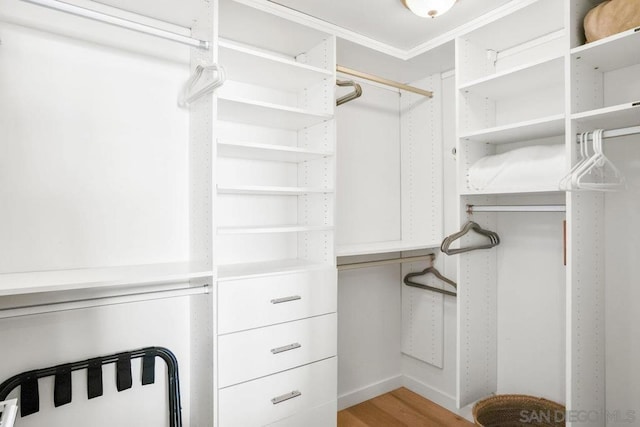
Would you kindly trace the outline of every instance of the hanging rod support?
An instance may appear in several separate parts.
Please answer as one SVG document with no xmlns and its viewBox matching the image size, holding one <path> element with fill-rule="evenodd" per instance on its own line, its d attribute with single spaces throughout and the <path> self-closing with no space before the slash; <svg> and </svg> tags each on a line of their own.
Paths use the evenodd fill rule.
<svg viewBox="0 0 640 427">
<path fill-rule="evenodd" d="M 352 263 L 338 264 L 338 271 L 380 266 L 398 264 L 413 262 L 429 261 L 433 262 L 435 258 L 435 254 L 429 254 L 424 256 L 404 257 L 387 259 L 375 261 L 356 262 Z"/>
<path fill-rule="evenodd" d="M 392 87 L 425 96 L 429 98 L 433 98 L 433 92 L 404 84 L 398 82 L 373 75 L 359 71 L 348 68 L 337 64 L 336 70 L 338 72 L 350 75 Z"/>
<path fill-rule="evenodd" d="M 122 18 L 56 0 L 23 0 L 23 1 L 52 9 L 85 18 L 128 29 L 134 31 L 155 36 L 183 44 L 202 49 L 209 49 L 210 43 L 207 41 L 196 39 L 190 37 Z"/>
<path fill-rule="evenodd" d="M 632 127 L 622 128 L 617 129 L 607 130 L 604 131 L 602 137 L 605 138 L 612 138 L 626 136 L 631 135 L 640 134 L 640 126 L 636 126 Z M 587 140 L 593 140 L 591 132 L 587 137 Z M 579 144 L 579 135 L 576 136 L 576 140 Z"/>
<path fill-rule="evenodd" d="M 0 319 L 19 317 L 32 315 L 90 308 L 113 305 L 154 300 L 206 294 L 209 293 L 209 285 L 203 285 L 195 287 L 189 287 L 178 289 L 132 293 L 120 295 L 80 299 L 50 303 L 27 305 L 0 309 Z"/>
<path fill-rule="evenodd" d="M 472 214 L 478 212 L 566 212 L 566 205 L 475 205 L 467 204 L 467 213 Z"/>
</svg>

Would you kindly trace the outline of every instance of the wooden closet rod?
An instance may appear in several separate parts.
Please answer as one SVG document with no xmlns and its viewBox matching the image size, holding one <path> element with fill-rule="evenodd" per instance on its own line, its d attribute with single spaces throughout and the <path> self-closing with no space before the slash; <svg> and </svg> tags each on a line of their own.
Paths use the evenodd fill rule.
<svg viewBox="0 0 640 427">
<path fill-rule="evenodd" d="M 418 94 L 431 98 L 433 97 L 433 92 L 404 84 L 398 82 L 373 75 L 359 71 L 348 68 L 337 64 L 336 70 L 338 72 L 350 75 L 371 81 L 399 89 Z"/>
</svg>

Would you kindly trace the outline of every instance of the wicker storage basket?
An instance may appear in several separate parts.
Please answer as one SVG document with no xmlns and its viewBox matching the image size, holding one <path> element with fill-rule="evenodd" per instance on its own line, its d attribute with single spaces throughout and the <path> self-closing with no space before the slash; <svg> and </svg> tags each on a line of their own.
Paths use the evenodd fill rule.
<svg viewBox="0 0 640 427">
<path fill-rule="evenodd" d="M 482 400 L 475 404 L 473 410 L 473 416 L 476 425 L 484 427 L 529 427 L 533 426 L 544 427 L 556 427 L 565 426 L 565 407 L 555 402 L 541 398 L 524 395 L 498 395 Z"/>
<path fill-rule="evenodd" d="M 636 27 L 640 27 L 640 0 L 608 0 L 601 3 L 589 11 L 584 20 L 585 37 L 587 42 L 592 42 Z"/>
</svg>

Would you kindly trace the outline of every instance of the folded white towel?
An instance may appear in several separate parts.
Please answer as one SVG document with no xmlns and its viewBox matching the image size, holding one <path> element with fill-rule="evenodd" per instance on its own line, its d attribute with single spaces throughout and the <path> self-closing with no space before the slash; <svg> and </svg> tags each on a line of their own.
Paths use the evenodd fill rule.
<svg viewBox="0 0 640 427">
<path fill-rule="evenodd" d="M 543 146 L 533 146 L 516 149 L 501 154 L 484 157 L 473 164 L 468 171 L 468 184 L 470 189 L 478 191 L 525 191 L 530 189 L 549 188 L 557 188 L 559 182 L 566 173 L 565 152 L 565 145 L 547 145 Z"/>
</svg>

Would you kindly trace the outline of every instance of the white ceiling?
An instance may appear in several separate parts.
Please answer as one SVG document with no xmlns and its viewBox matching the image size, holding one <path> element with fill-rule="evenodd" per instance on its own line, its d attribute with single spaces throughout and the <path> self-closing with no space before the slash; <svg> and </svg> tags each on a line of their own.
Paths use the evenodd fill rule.
<svg viewBox="0 0 640 427">
<path fill-rule="evenodd" d="M 422 44 L 494 9 L 509 2 L 511 0 L 461 0 L 446 14 L 434 19 L 418 17 L 404 7 L 401 0 L 268 0 L 274 3 L 279 4 L 371 38 L 378 41 L 403 50 L 407 50 Z"/>
</svg>

